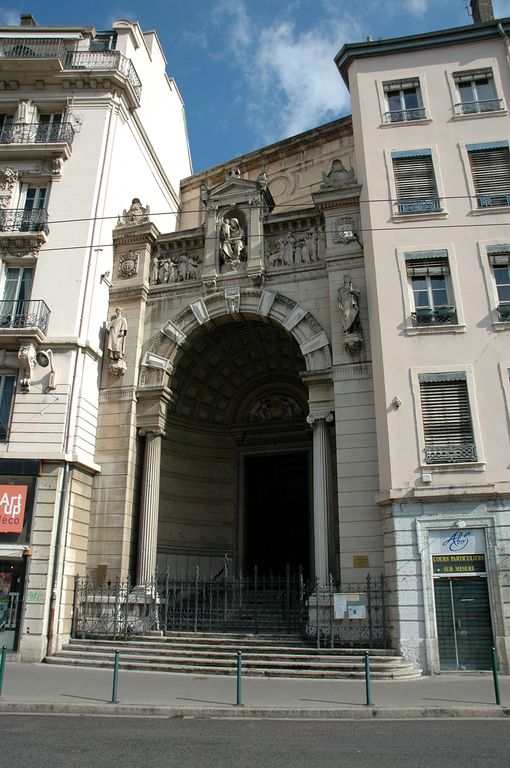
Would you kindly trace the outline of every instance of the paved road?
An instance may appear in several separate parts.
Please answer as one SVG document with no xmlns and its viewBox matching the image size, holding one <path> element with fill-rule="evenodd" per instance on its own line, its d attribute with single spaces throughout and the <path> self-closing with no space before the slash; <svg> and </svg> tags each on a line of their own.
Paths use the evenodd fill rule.
<svg viewBox="0 0 510 768">
<path fill-rule="evenodd" d="M 85 716 L 17 715 L 2 714 L 1 765 L 10 768 L 49 766 L 56 768 L 209 768 L 213 766 L 243 768 L 370 768 L 450 768 L 463 765 L 481 765 L 485 768 L 508 768 L 510 748 L 510 724 L 505 720 L 345 721 L 292 721 L 143 718 L 110 718 Z"/>
</svg>

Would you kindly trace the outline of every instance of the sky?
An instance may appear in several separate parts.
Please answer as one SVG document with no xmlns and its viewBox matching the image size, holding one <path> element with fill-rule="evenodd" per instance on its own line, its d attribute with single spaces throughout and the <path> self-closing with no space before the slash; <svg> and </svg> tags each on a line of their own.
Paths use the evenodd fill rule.
<svg viewBox="0 0 510 768">
<path fill-rule="evenodd" d="M 470 0 L 151 0 L 143 2 L 139 0 L 90 0 L 86 3 L 57 0 L 24 0 L 23 5 L 12 5 L 3 0 L 0 10 L 0 24 L 19 24 L 19 13 L 31 12 L 40 25 L 88 25 L 107 30 L 116 19 L 136 20 L 144 30 L 155 29 L 167 59 L 167 71 L 176 81 L 184 101 L 194 171 L 199 171 L 350 113 L 349 95 L 332 59 L 344 43 L 400 36 L 471 24 L 467 9 Z M 492 0 L 496 18 L 510 16 L 510 0 Z"/>
</svg>

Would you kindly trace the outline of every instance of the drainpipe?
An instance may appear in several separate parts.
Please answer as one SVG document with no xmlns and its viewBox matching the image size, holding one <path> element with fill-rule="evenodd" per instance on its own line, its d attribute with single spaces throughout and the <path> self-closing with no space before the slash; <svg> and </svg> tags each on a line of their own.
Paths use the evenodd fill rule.
<svg viewBox="0 0 510 768">
<path fill-rule="evenodd" d="M 501 36 L 505 42 L 506 46 L 506 54 L 507 62 L 509 65 L 509 69 L 510 67 L 510 41 L 500 21 L 497 26 L 498 31 Z"/>
<path fill-rule="evenodd" d="M 64 516 L 65 518 L 68 497 L 70 469 L 70 464 L 66 460 L 63 470 L 59 505 L 58 517 L 52 573 L 52 585 L 48 626 L 47 641 L 47 655 L 51 655 L 54 652 L 53 647 L 53 640 L 55 632 L 55 613 L 58 591 L 58 570 L 62 546 L 61 542 Z"/>
</svg>

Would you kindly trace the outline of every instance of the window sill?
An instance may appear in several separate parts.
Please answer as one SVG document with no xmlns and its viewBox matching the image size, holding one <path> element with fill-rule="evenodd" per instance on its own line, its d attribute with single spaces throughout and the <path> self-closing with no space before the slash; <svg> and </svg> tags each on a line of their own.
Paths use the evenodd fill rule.
<svg viewBox="0 0 510 768">
<path fill-rule="evenodd" d="M 398 121 L 390 122 L 382 122 L 379 127 L 384 129 L 389 128 L 399 127 L 406 126 L 427 125 L 433 122 L 433 118 L 423 118 L 415 120 Z"/>
<path fill-rule="evenodd" d="M 448 213 L 445 209 L 441 211 L 435 212 L 414 213 L 408 214 L 400 214 L 396 213 L 392 214 L 392 220 L 396 223 L 412 221 L 434 220 L 447 218 Z"/>
<path fill-rule="evenodd" d="M 406 335 L 422 335 L 439 334 L 450 333 L 457 334 L 466 332 L 466 325 L 458 323 L 456 324 L 448 324 L 426 325 L 419 326 L 409 325 L 405 328 Z M 510 323 L 507 324 L 510 328 Z"/>
<path fill-rule="evenodd" d="M 508 215 L 510 211 L 510 205 L 504 205 L 502 206 L 490 206 L 482 208 L 477 207 L 473 207 L 470 215 L 479 216 L 489 214 L 505 213 Z"/>
<path fill-rule="evenodd" d="M 453 115 L 452 118 L 453 121 L 462 121 L 472 119 L 484 119 L 490 117 L 500 117 L 508 115 L 508 111 L 505 107 L 505 109 L 494 110 L 490 111 L 478 112 L 465 114 Z"/>
<path fill-rule="evenodd" d="M 494 331 L 498 332 L 510 330 L 510 320 L 506 321 L 502 321 L 496 320 L 495 322 L 494 320 L 492 326 Z"/>
<path fill-rule="evenodd" d="M 422 473 L 428 473 L 432 474 L 437 473 L 474 471 L 479 472 L 485 471 L 486 467 L 486 463 L 482 458 L 474 462 L 459 462 L 440 464 L 427 464 L 423 463 L 419 466 Z"/>
</svg>

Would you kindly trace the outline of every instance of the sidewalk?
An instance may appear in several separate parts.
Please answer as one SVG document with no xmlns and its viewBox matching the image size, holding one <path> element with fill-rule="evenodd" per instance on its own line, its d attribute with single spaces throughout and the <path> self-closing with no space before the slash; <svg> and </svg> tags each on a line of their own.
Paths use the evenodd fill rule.
<svg viewBox="0 0 510 768">
<path fill-rule="evenodd" d="M 7 661 L 0 705 L 0 712 L 51 713 L 179 717 L 231 717 L 340 718 L 491 717 L 510 716 L 510 676 L 500 676 L 501 706 L 496 705 L 492 675 L 488 673 L 474 674 L 446 674 L 418 679 L 372 682 L 372 706 L 366 706 L 365 680 L 301 680 L 245 677 L 242 681 L 242 707 L 236 707 L 236 677 L 193 675 L 120 670 L 118 682 L 118 703 L 111 704 L 113 675 L 112 670 L 14 662 Z"/>
</svg>

